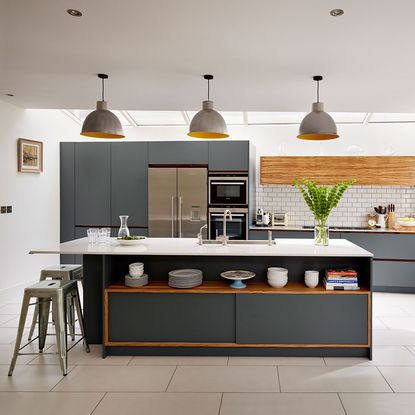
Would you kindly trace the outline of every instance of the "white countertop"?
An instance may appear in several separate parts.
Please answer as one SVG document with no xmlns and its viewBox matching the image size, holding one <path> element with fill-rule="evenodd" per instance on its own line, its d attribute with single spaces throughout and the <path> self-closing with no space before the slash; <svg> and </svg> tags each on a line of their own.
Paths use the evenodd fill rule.
<svg viewBox="0 0 415 415">
<path fill-rule="evenodd" d="M 352 228 L 343 228 L 330 227 L 330 232 L 349 233 L 363 233 L 386 234 L 411 234 L 415 235 L 415 231 L 411 230 L 400 230 L 385 228 L 377 228 L 373 229 L 367 228 L 358 228 L 360 229 Z M 257 226 L 253 225 L 249 227 L 249 230 L 258 231 L 266 231 L 270 230 L 276 232 L 280 231 L 293 232 L 312 232 L 315 230 L 313 228 L 297 226 Z"/>
<path fill-rule="evenodd" d="M 331 257 L 373 257 L 373 254 L 345 239 L 332 239 L 328 247 L 315 246 L 313 239 L 275 239 L 276 244 L 272 246 L 265 244 L 229 244 L 225 246 L 215 244 L 199 246 L 196 238 L 148 238 L 140 242 L 140 245 L 132 246 L 119 246 L 115 238 L 111 238 L 110 244 L 88 244 L 88 238 L 83 238 L 66 242 L 49 249 L 37 249 L 30 252 L 32 254 L 103 255 L 151 255 L 204 256 L 308 256 Z"/>
</svg>

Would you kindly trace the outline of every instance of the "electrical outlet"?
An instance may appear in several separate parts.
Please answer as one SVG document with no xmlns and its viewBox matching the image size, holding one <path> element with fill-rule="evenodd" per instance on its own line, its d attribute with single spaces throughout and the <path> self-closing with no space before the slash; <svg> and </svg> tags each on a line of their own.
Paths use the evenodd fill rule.
<svg viewBox="0 0 415 415">
<path fill-rule="evenodd" d="M 1 214 L 3 214 L 7 213 L 7 207 L 5 206 L 1 206 L 0 211 Z"/>
<path fill-rule="evenodd" d="M 6 209 L 7 213 L 12 213 L 12 206 L 7 206 Z"/>
</svg>

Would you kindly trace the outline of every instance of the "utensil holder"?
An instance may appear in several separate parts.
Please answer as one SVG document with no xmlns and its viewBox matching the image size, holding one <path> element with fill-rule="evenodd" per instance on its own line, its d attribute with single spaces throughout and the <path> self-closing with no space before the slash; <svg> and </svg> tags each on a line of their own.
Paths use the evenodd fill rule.
<svg viewBox="0 0 415 415">
<path fill-rule="evenodd" d="M 396 224 L 396 217 L 395 212 L 389 212 L 387 223 L 387 227 L 390 229 L 392 229 Z"/>
</svg>

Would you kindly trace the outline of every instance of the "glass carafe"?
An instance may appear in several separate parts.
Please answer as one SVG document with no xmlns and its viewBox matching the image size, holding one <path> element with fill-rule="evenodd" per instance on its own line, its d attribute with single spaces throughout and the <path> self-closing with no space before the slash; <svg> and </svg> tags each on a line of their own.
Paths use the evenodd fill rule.
<svg viewBox="0 0 415 415">
<path fill-rule="evenodd" d="M 130 236 L 129 230 L 127 225 L 128 215 L 121 215 L 119 216 L 121 224 L 118 233 L 118 237 L 121 238 L 126 236 Z"/>
</svg>

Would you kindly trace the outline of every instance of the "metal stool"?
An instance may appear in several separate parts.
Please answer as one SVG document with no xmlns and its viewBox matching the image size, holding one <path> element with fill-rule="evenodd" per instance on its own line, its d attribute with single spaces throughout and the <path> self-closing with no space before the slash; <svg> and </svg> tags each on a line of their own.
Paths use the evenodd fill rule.
<svg viewBox="0 0 415 415">
<path fill-rule="evenodd" d="M 83 284 L 83 269 L 82 265 L 74 264 L 63 264 L 49 267 L 41 270 L 40 281 L 48 279 L 68 281 L 71 280 L 81 281 Z M 67 311 L 69 330 L 72 340 L 75 340 L 75 311 L 73 301 L 69 301 L 67 305 L 68 309 Z M 36 305 L 28 338 L 29 342 L 31 340 L 33 335 L 34 331 L 38 318 L 39 312 L 38 305 Z"/>
<path fill-rule="evenodd" d="M 64 377 L 67 373 L 67 353 L 69 349 L 67 347 L 67 337 L 66 314 L 68 297 L 72 298 L 75 304 L 82 337 L 71 348 L 75 346 L 79 341 L 83 340 L 85 346 L 86 352 L 89 352 L 89 347 L 86 340 L 83 320 L 77 284 L 77 281 L 48 280 L 44 280 L 25 289 L 15 347 L 8 375 L 12 375 L 16 362 L 18 356 L 25 354 L 37 354 L 35 353 L 20 353 L 20 350 L 27 346 L 31 341 L 22 347 L 20 347 L 29 305 L 38 304 L 39 310 L 39 351 L 42 352 L 45 344 L 50 307 L 50 303 L 52 303 L 52 314 L 55 326 L 57 346 L 60 363 Z M 30 298 L 37 298 L 38 302 L 30 304 Z"/>
</svg>

